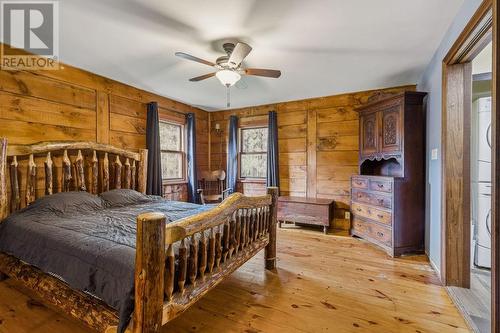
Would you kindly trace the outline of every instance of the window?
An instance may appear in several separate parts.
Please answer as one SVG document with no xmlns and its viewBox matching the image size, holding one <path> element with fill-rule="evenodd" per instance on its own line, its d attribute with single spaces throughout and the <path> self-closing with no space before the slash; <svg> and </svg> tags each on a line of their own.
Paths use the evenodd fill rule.
<svg viewBox="0 0 500 333">
<path fill-rule="evenodd" d="M 261 127 L 259 128 L 242 128 L 240 131 L 240 178 L 265 178 L 267 173 L 267 151 L 268 131 L 267 127 Z"/>
<path fill-rule="evenodd" d="M 185 155 L 183 149 L 184 126 L 182 125 L 168 122 L 160 121 L 159 125 L 160 137 L 161 162 L 162 172 L 162 179 L 167 181 L 178 180 L 184 180 L 185 160 Z"/>
</svg>

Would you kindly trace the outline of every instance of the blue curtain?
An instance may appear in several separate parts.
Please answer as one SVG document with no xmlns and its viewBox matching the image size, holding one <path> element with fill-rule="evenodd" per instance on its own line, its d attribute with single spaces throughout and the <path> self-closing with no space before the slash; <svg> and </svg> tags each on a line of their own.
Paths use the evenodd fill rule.
<svg viewBox="0 0 500 333">
<path fill-rule="evenodd" d="M 236 188 L 237 173 L 238 167 L 237 163 L 238 161 L 238 146 L 237 142 L 238 138 L 238 120 L 237 116 L 232 115 L 229 119 L 228 147 L 227 164 L 227 188 L 232 190 L 229 192 L 231 193 L 235 192 Z"/>
<path fill-rule="evenodd" d="M 279 187 L 279 161 L 278 140 L 278 136 L 277 113 L 274 111 L 269 112 L 268 129 L 268 141 L 267 164 L 267 170 L 266 185 Z"/>
<path fill-rule="evenodd" d="M 188 201 L 194 203 L 198 203 L 197 184 L 196 157 L 196 134 L 195 115 L 192 113 L 188 113 L 186 116 L 187 147 L 186 151 L 187 157 L 187 176 L 188 184 L 187 182 L 188 192 Z"/>
<path fill-rule="evenodd" d="M 157 102 L 151 102 L 147 104 L 147 119 L 146 140 L 146 144 L 148 151 L 147 179 L 146 186 L 146 194 L 162 196 L 162 185 L 161 160 L 159 126 L 158 106 Z"/>
</svg>

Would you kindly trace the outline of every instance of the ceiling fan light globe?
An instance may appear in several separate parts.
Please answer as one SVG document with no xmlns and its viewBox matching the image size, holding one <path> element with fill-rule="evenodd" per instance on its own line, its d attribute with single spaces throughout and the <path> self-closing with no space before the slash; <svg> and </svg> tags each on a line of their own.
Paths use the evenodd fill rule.
<svg viewBox="0 0 500 333">
<path fill-rule="evenodd" d="M 232 86 L 241 79 L 241 75 L 238 73 L 234 71 L 226 69 L 224 69 L 219 71 L 215 74 L 218 79 L 221 83 L 222 85 L 227 86 Z"/>
</svg>

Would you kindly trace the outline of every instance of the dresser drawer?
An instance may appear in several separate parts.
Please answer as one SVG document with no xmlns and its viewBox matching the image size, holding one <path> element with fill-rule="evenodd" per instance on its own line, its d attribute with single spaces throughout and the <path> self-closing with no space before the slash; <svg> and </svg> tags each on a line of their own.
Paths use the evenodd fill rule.
<svg viewBox="0 0 500 333">
<path fill-rule="evenodd" d="M 371 219 L 380 223 L 388 225 L 392 225 L 392 216 L 391 212 L 386 211 L 372 207 L 362 204 L 357 203 L 353 203 L 351 208 L 354 215 L 356 215 L 367 218 Z"/>
<path fill-rule="evenodd" d="M 368 182 L 369 182 L 367 178 L 353 177 L 351 179 L 351 184 L 352 188 L 368 189 Z"/>
<path fill-rule="evenodd" d="M 369 192 L 356 189 L 352 189 L 352 200 L 356 202 L 369 204 L 375 206 L 390 209 L 392 208 L 392 197 L 378 193 Z"/>
<path fill-rule="evenodd" d="M 385 192 L 388 193 L 392 193 L 393 189 L 392 182 L 391 180 L 383 179 L 370 179 L 369 185 L 369 189 L 375 191 Z"/>
<path fill-rule="evenodd" d="M 391 247 L 392 245 L 392 233 L 391 229 L 381 226 L 377 224 L 368 222 L 360 219 L 355 218 L 353 222 L 353 227 L 354 233 L 360 236 L 365 236 L 378 242 L 386 246 Z"/>
</svg>

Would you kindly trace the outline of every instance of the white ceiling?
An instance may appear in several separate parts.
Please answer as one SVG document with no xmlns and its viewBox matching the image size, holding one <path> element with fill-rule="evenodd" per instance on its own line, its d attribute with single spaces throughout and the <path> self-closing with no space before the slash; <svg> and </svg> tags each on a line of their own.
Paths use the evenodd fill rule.
<svg viewBox="0 0 500 333">
<path fill-rule="evenodd" d="M 232 108 L 329 95 L 353 91 L 416 83 L 464 0 L 217 0 L 60 0 L 60 58 L 64 62 L 116 80 L 209 110 L 225 108 L 225 88 L 214 78 L 196 83 L 188 82 L 189 78 L 211 72 L 211 67 L 174 57 L 174 51 L 182 51 L 212 61 L 222 54 L 221 40 L 234 37 L 247 42 L 254 48 L 244 64 L 248 67 L 281 69 L 283 75 L 278 79 L 244 77 L 239 87 L 231 89 Z"/>
</svg>

